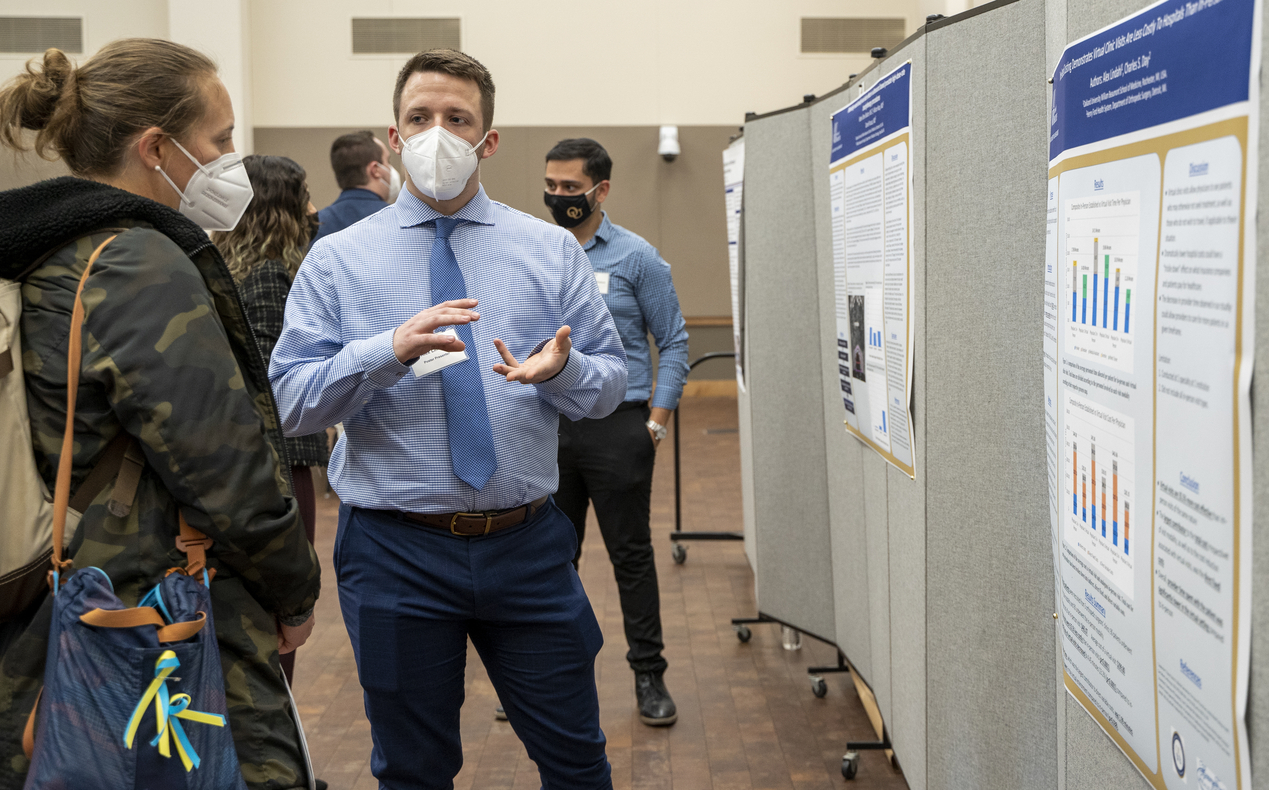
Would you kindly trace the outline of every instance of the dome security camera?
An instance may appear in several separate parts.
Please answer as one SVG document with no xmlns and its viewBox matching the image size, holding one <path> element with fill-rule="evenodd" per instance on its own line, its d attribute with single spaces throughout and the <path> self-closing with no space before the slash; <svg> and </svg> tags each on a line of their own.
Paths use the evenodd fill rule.
<svg viewBox="0 0 1269 790">
<path fill-rule="evenodd" d="M 681 148 L 678 139 L 678 130 L 677 126 L 660 126 L 658 153 L 665 161 L 670 162 L 674 161 L 681 152 Z"/>
</svg>

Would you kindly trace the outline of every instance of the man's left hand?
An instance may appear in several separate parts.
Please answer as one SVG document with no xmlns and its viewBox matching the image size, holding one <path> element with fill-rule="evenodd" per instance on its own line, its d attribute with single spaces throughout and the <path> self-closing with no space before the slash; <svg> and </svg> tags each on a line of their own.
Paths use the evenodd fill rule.
<svg viewBox="0 0 1269 790">
<path fill-rule="evenodd" d="M 540 352 L 528 358 L 522 363 L 517 361 L 500 339 L 495 339 L 494 343 L 505 364 L 495 364 L 492 369 L 497 373 L 505 376 L 508 382 L 518 382 L 524 384 L 536 384 L 547 380 L 558 374 L 566 364 L 571 350 L 570 327 L 566 325 L 560 328 L 553 339 L 547 342 Z"/>
</svg>

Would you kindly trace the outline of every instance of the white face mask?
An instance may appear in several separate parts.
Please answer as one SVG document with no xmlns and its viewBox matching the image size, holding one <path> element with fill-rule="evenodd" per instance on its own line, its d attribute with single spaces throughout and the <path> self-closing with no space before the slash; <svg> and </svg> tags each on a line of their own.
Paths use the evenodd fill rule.
<svg viewBox="0 0 1269 790">
<path fill-rule="evenodd" d="M 200 163 L 174 137 L 172 142 L 197 166 L 183 193 L 159 165 L 154 167 L 181 197 L 180 212 L 206 231 L 226 231 L 233 230 L 253 198 L 254 192 L 239 153 L 227 153 L 205 165 Z"/>
<path fill-rule="evenodd" d="M 402 154 L 403 162 L 416 188 L 425 195 L 439 201 L 450 200 L 461 194 L 473 172 L 478 168 L 479 160 L 478 153 L 489 133 L 475 146 L 471 146 L 463 139 L 439 126 L 435 126 L 410 138 L 404 142 Z"/>
<path fill-rule="evenodd" d="M 402 188 L 402 182 L 400 174 L 395 168 L 389 165 L 384 165 L 390 172 L 390 180 L 386 181 L 380 177 L 379 179 L 388 189 L 387 203 L 391 203 L 395 202 Z"/>
</svg>

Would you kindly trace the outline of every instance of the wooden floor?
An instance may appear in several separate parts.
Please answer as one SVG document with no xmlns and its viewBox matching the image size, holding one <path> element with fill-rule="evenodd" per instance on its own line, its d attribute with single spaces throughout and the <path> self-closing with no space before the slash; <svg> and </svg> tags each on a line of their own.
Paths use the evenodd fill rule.
<svg viewBox="0 0 1269 790">
<path fill-rule="evenodd" d="M 827 675 L 827 698 L 814 698 L 805 670 L 808 665 L 835 663 L 835 649 L 806 638 L 798 652 L 782 649 L 779 626 L 755 625 L 750 643 L 739 643 L 729 618 L 754 614 L 753 577 L 740 542 L 692 542 L 685 565 L 674 565 L 669 550 L 674 517 L 672 446 L 669 439 L 661 445 L 654 484 L 652 525 L 660 585 L 668 687 L 678 705 L 679 721 L 670 728 L 649 728 L 638 721 L 616 586 L 598 529 L 591 526 L 579 571 L 606 638 L 595 669 L 614 788 L 694 790 L 801 790 L 813 788 L 904 788 L 908 785 L 879 752 L 863 752 L 858 778 L 845 783 L 839 768 L 846 741 L 875 738 L 847 675 Z M 379 787 L 369 768 L 371 739 L 351 648 L 340 614 L 331 561 L 337 516 L 337 499 L 322 499 L 319 491 L 317 544 L 326 582 L 318 607 L 315 633 L 297 657 L 295 692 L 318 776 L 336 790 L 362 790 Z M 736 405 L 734 398 L 685 398 L 682 413 L 684 529 L 740 531 L 742 521 Z M 469 645 L 466 702 L 460 716 L 465 764 L 455 781 L 457 789 L 540 788 L 537 770 L 508 724 L 493 720 L 496 695 L 476 653 Z"/>
</svg>

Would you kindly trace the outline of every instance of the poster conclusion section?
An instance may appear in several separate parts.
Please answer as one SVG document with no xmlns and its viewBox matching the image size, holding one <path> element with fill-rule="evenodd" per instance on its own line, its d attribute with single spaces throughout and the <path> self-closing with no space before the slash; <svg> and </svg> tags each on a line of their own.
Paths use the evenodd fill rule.
<svg viewBox="0 0 1269 790">
<path fill-rule="evenodd" d="M 853 102 L 832 116 L 832 144 L 829 169 L 837 324 L 836 360 L 847 429 L 910 477 L 915 477 L 910 413 L 914 331 L 911 306 L 912 250 L 911 166 L 911 61 L 890 72 Z"/>
<path fill-rule="evenodd" d="M 1251 534 L 1250 381 L 1253 337 L 1255 177 L 1248 178 L 1247 161 L 1256 162 L 1260 10 L 1256 0 L 1165 0 L 1067 47 L 1053 75 L 1044 336 L 1049 490 L 1066 686 L 1155 788 L 1251 788 L 1245 717 L 1249 647 Z"/>
</svg>

